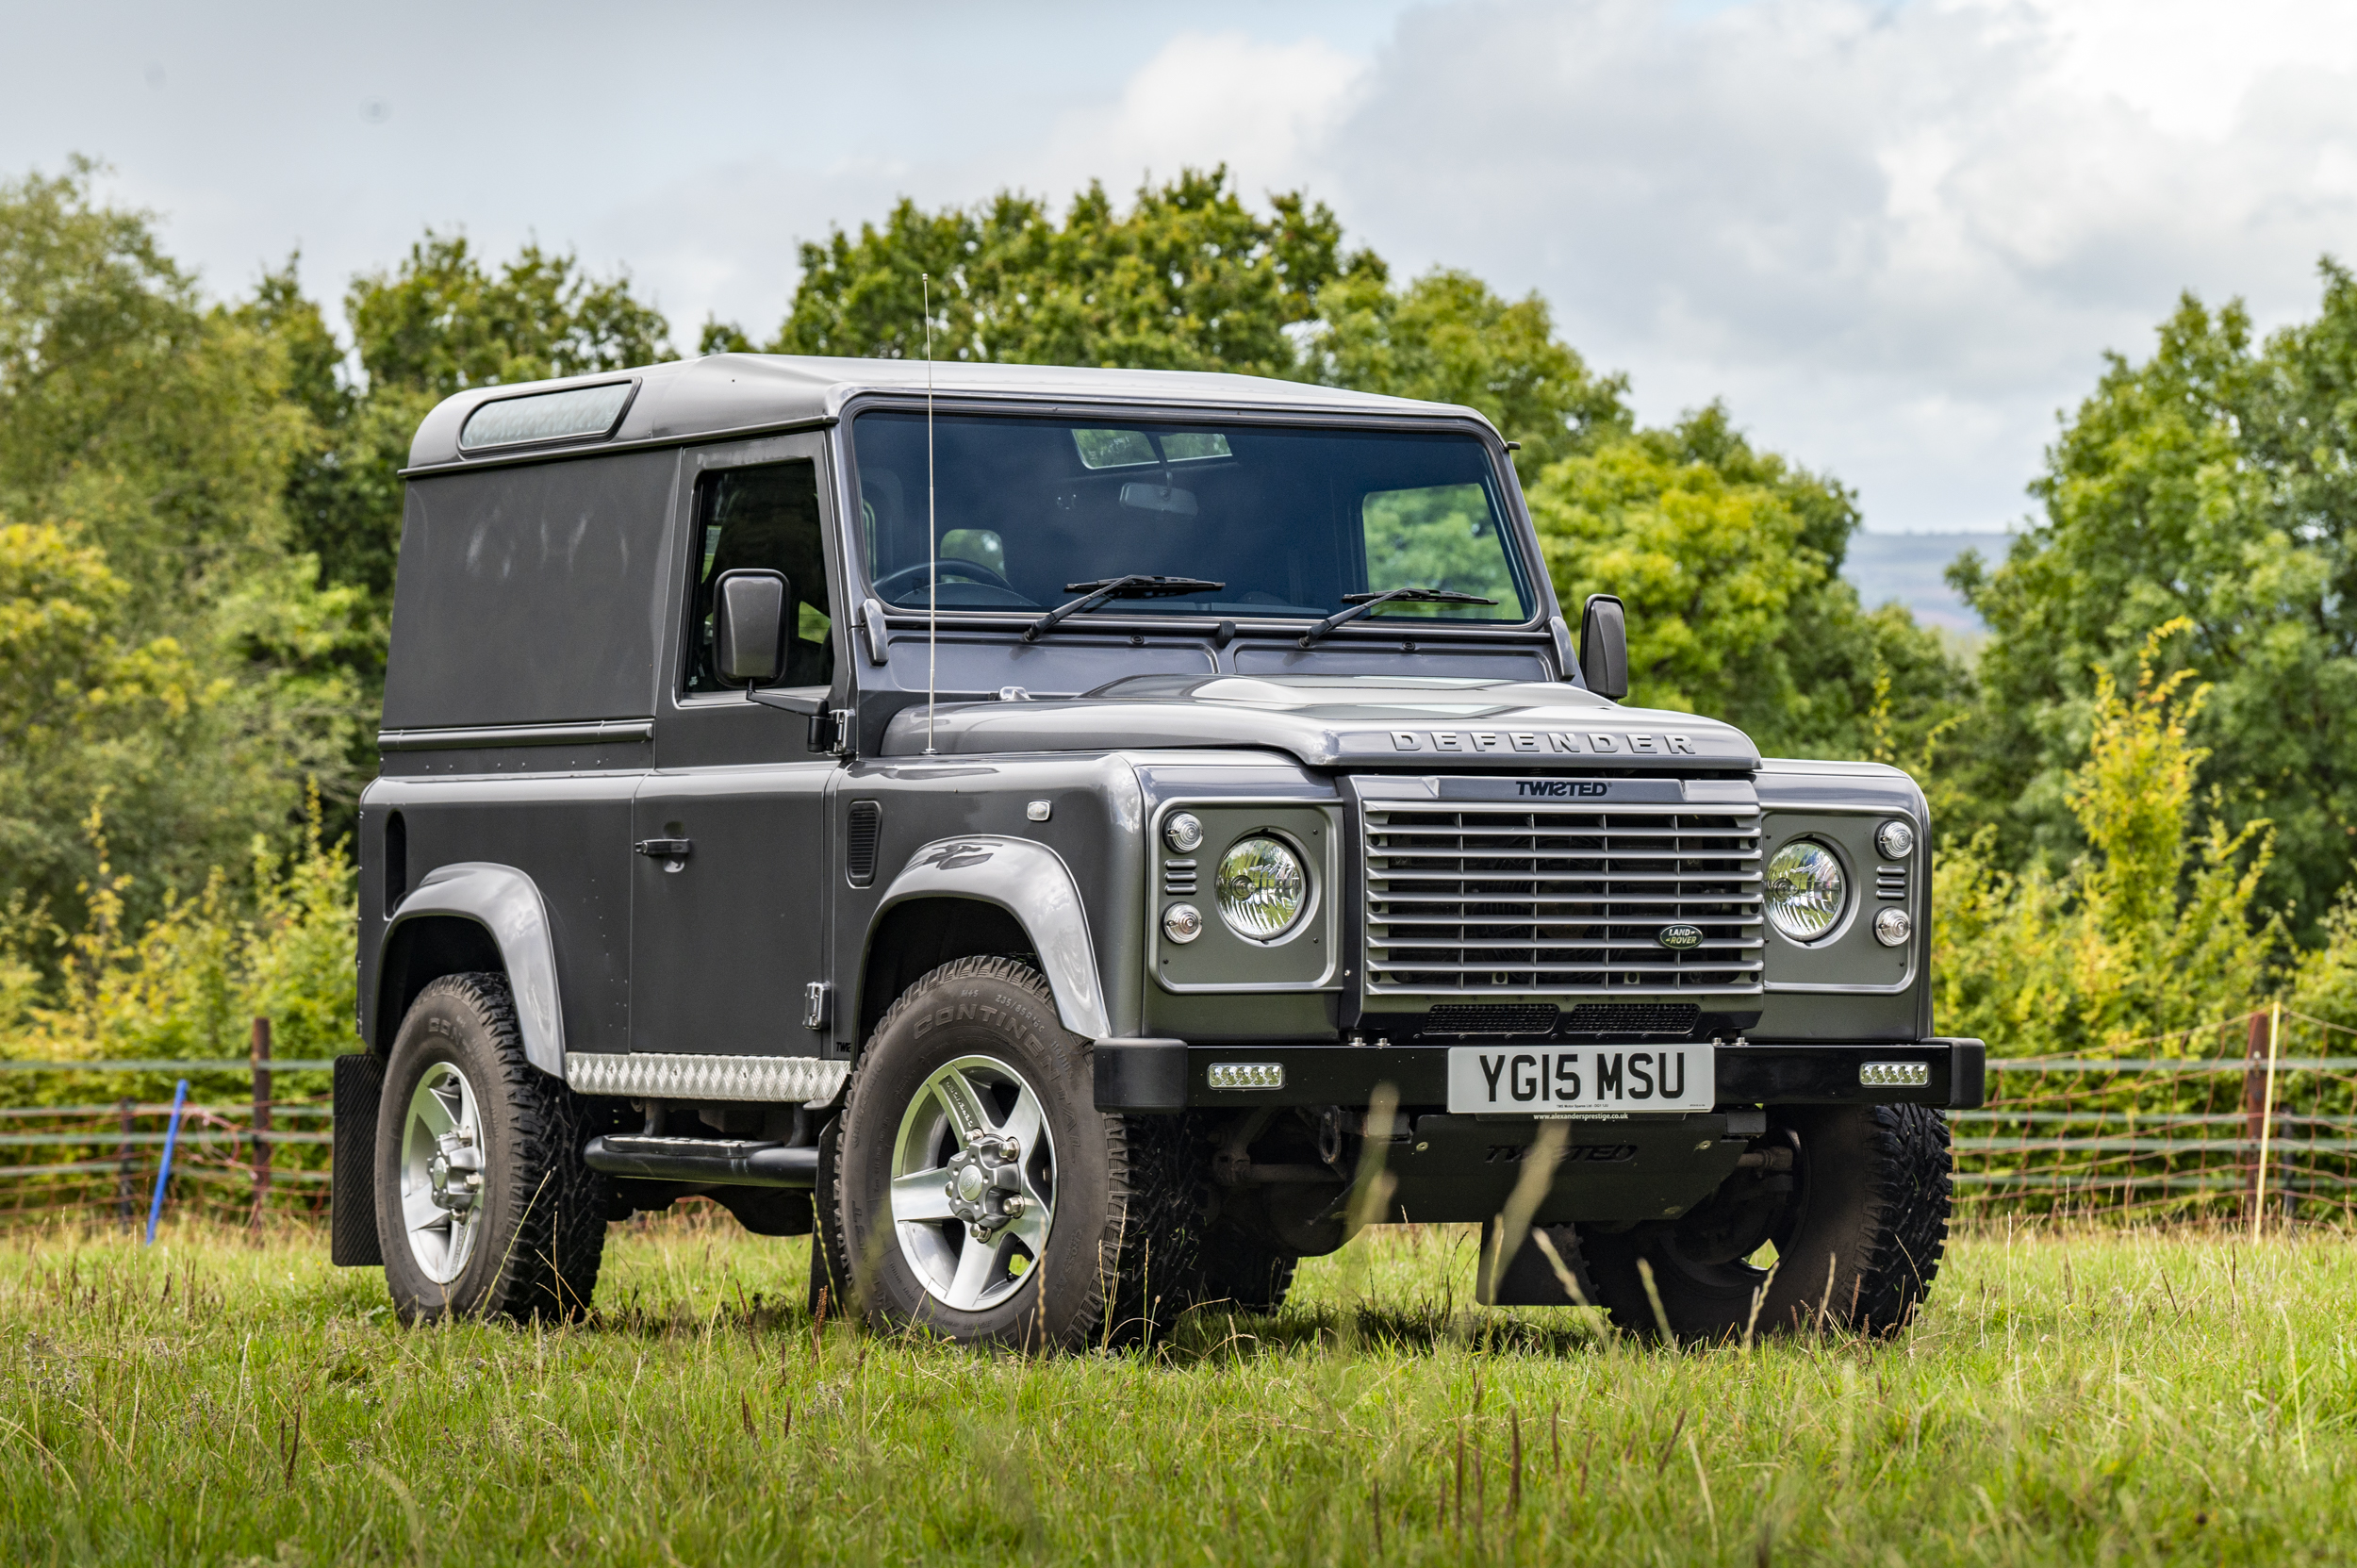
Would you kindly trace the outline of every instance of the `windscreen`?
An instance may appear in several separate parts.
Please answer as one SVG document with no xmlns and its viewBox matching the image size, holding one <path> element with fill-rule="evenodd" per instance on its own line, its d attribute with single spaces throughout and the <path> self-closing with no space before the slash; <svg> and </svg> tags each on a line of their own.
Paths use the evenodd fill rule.
<svg viewBox="0 0 2357 1568">
<path fill-rule="evenodd" d="M 1320 619 L 1345 606 L 1344 596 L 1419 586 L 1494 599 L 1494 605 L 1386 602 L 1371 618 L 1524 622 L 1532 604 L 1486 447 L 1471 435 L 1210 424 L 1125 423 L 960 415 L 935 417 L 932 431 L 937 540 L 932 571 L 942 610 L 1041 611 L 1076 596 L 1069 586 L 1139 574 L 1206 579 L 1225 586 L 1182 597 L 1113 600 L 1106 608 L 1125 614 Z M 926 418 L 921 412 L 874 411 L 857 416 L 853 430 L 865 561 L 877 596 L 897 607 L 923 608 L 929 601 Z"/>
</svg>

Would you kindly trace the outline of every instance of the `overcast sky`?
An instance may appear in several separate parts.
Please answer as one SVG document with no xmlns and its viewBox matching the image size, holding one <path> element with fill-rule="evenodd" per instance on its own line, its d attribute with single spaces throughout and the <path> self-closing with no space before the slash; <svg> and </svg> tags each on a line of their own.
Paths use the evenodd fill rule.
<svg viewBox="0 0 2357 1568">
<path fill-rule="evenodd" d="M 534 235 L 604 270 L 627 264 L 689 350 L 707 313 L 770 332 L 794 287 L 796 241 L 880 215 L 897 195 L 965 204 L 1009 185 L 1062 200 L 1091 176 L 1127 192 L 1145 176 L 1226 159 L 1249 193 L 1304 186 L 1404 272 L 1443 262 L 1551 300 L 1563 336 L 1597 365 L 1627 371 L 1649 421 L 1720 396 L 1756 437 L 1859 488 L 1871 529 L 1999 529 L 2016 520 L 2056 413 L 2088 390 L 2108 347 L 2140 356 L 2181 289 L 2248 300 L 2264 325 L 2313 314 L 2320 254 L 2357 261 L 2357 5 L 2346 0 L 1475 0 L 1116 5 L 41 5 L 6 0 L 0 75 L 0 174 L 57 171 L 76 151 L 110 163 L 110 193 L 158 212 L 170 245 L 218 294 L 237 291 L 300 245 L 307 288 L 332 299 L 354 271 L 387 265 L 429 223 L 461 228 L 497 255 Z"/>
</svg>

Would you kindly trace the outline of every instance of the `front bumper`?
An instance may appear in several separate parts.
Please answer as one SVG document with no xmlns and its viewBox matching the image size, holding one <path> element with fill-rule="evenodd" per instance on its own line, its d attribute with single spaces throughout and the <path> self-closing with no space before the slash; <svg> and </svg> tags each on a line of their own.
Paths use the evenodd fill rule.
<svg viewBox="0 0 2357 1568">
<path fill-rule="evenodd" d="M 1366 1105 L 1379 1084 L 1391 1084 L 1403 1106 L 1439 1106 L 1447 1100 L 1447 1047 L 1193 1045 L 1181 1040 L 1102 1039 L 1093 1047 L 1096 1103 L 1100 1111 L 1134 1114 L 1174 1113 L 1190 1109 L 1247 1109 L 1262 1105 Z M 1717 1087 L 1721 1108 L 1773 1104 L 1910 1103 L 1957 1109 L 1978 1108 L 1985 1100 L 1985 1046 L 1980 1040 L 1937 1038 L 1906 1043 L 1745 1042 L 1716 1047 Z M 1230 1063 L 1280 1065 L 1281 1087 L 1211 1088 L 1211 1067 Z M 1921 1064 L 1928 1080 L 1919 1087 L 1869 1082 L 1865 1068 Z"/>
</svg>

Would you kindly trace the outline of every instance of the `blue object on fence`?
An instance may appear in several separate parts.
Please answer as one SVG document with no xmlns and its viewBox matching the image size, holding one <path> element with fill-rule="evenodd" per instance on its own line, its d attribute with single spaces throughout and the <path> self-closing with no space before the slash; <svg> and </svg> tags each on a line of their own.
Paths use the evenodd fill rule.
<svg viewBox="0 0 2357 1568">
<path fill-rule="evenodd" d="M 166 1193 L 177 1134 L 190 1087 L 188 1080 L 182 1079 L 177 1081 L 156 1186 L 147 1225 L 145 1245 L 153 1245 Z"/>
</svg>

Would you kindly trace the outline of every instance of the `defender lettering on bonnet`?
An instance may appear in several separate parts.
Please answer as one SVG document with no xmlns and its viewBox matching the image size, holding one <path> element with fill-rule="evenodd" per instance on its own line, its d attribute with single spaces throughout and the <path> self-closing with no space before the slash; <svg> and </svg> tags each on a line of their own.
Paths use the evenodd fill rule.
<svg viewBox="0 0 2357 1568">
<path fill-rule="evenodd" d="M 1576 733 L 1550 731 L 1430 731 L 1395 730 L 1390 733 L 1395 751 L 1472 753 L 1508 751 L 1522 753 L 1613 753 L 1625 750 L 1636 753 L 1698 755 L 1690 735 L 1680 734 L 1589 734 L 1584 738 Z"/>
</svg>

